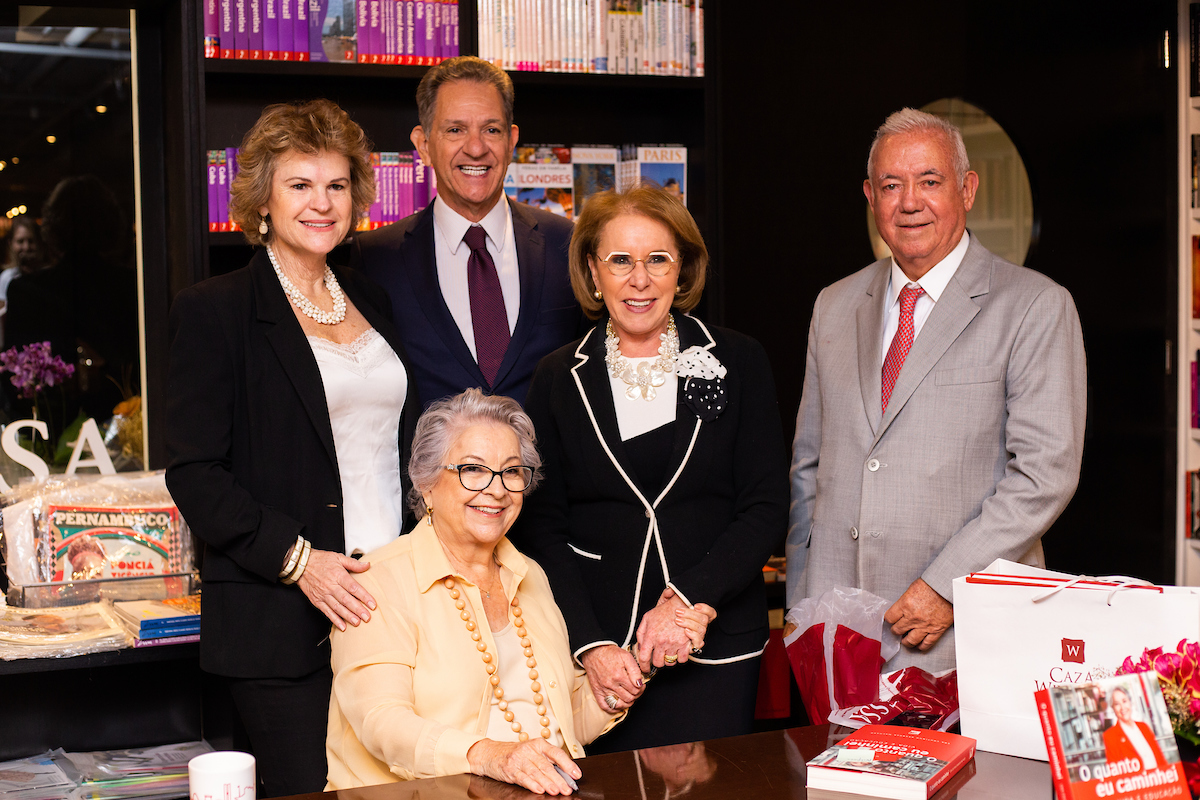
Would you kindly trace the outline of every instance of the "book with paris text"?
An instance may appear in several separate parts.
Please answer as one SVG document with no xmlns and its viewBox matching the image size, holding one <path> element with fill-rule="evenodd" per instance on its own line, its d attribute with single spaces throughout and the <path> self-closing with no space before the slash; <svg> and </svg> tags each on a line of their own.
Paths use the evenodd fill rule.
<svg viewBox="0 0 1200 800">
<path fill-rule="evenodd" d="M 1114 798 L 1132 800 L 1189 800 L 1190 796 L 1167 709 L 1156 674 L 1149 672 L 1123 675 L 1076 684 L 1059 684 L 1035 692 L 1038 715 L 1046 742 L 1052 780 L 1058 800 L 1090 800 L 1094 798 Z"/>
<path fill-rule="evenodd" d="M 902 800 L 926 800 L 933 795 L 974 758 L 975 739 L 945 732 L 909 727 L 869 724 L 807 763 L 807 788 Z"/>
</svg>

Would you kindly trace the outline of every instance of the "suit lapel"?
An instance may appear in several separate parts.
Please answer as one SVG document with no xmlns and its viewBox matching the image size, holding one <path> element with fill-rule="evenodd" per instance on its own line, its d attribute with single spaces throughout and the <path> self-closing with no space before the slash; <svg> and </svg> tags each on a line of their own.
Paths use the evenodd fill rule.
<svg viewBox="0 0 1200 800">
<path fill-rule="evenodd" d="M 436 232 L 434 222 L 433 204 L 431 202 L 420 215 L 411 229 L 405 233 L 406 247 L 399 252 L 405 260 L 402 273 L 408 276 L 415 297 L 420 298 L 419 306 L 425 315 L 431 328 L 442 340 L 455 359 L 471 374 L 478 385 L 487 386 L 484 377 L 446 303 L 438 279 L 435 242 Z"/>
<path fill-rule="evenodd" d="M 636 486 L 636 472 L 633 470 L 620 435 L 616 417 L 616 409 L 604 355 L 604 319 L 582 340 L 576 352 L 582 363 L 573 369 L 578 376 L 581 399 L 590 408 L 602 441 L 602 446 L 606 447 L 615 463 Z"/>
<path fill-rule="evenodd" d="M 544 236 L 537 229 L 537 219 L 525 206 L 509 201 L 512 214 L 514 243 L 516 249 L 520 281 L 520 300 L 518 318 L 506 352 L 496 376 L 496 385 L 500 384 L 514 366 L 534 332 L 541 306 L 541 294 L 544 283 L 545 259 L 545 247 Z"/>
<path fill-rule="evenodd" d="M 683 401 L 684 377 L 679 382 L 676 410 L 676 419 L 673 448 L 664 486 L 673 485 L 673 479 L 683 466 L 693 439 L 697 432 L 697 425 L 704 425 L 690 410 Z M 716 345 L 707 329 L 697 320 L 690 316 L 676 313 L 676 322 L 680 341 L 679 348 L 681 353 L 694 345 L 710 350 Z"/>
<path fill-rule="evenodd" d="M 880 356 L 883 331 L 883 306 L 887 299 L 887 291 L 891 260 L 885 259 L 878 263 L 877 273 L 870 282 L 867 292 L 867 296 L 859 306 L 856 314 L 858 359 L 861 395 L 863 399 L 865 413 L 873 433 L 878 434 L 882 415 L 881 361 Z"/>
<path fill-rule="evenodd" d="M 876 434 L 875 442 L 881 437 L 928 374 L 980 310 L 973 298 L 987 293 L 990 285 L 990 259 L 973 236 L 962 262 L 935 305 L 916 338 L 899 374 L 886 413 Z"/>
<path fill-rule="evenodd" d="M 274 273 L 264 249 L 259 249 L 250 265 L 258 324 L 264 327 L 264 334 L 279 360 L 336 470 L 337 466 L 336 450 L 321 376 L 310 346 Z"/>
</svg>

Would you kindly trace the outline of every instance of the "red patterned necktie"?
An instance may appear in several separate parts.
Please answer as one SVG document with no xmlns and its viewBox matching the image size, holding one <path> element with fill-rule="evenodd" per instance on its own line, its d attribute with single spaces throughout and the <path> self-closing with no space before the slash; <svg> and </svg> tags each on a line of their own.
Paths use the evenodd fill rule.
<svg viewBox="0 0 1200 800">
<path fill-rule="evenodd" d="M 899 294 L 900 314 L 898 326 L 885 358 L 882 370 L 882 409 L 885 413 L 898 376 L 913 342 L 915 333 L 913 315 L 917 300 L 925 291 L 920 287 L 905 286 Z"/>
<path fill-rule="evenodd" d="M 493 385 L 510 340 L 510 333 L 503 296 L 495 264 L 485 245 L 486 233 L 481 226 L 471 225 L 463 238 L 471 251 L 467 266 L 468 288 L 477 361 L 489 387 Z"/>
</svg>

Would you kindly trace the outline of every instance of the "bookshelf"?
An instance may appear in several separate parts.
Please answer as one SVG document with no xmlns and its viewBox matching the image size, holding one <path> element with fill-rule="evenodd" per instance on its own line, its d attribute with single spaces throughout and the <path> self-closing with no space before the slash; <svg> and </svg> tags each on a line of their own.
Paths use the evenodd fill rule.
<svg viewBox="0 0 1200 800">
<path fill-rule="evenodd" d="M 675 143 L 688 148 L 688 204 L 712 250 L 716 251 L 715 154 L 709 144 L 716 123 L 712 57 L 705 77 L 510 71 L 515 88 L 515 120 L 521 131 L 520 143 L 566 145 L 648 143 Z M 326 97 L 339 104 L 364 128 L 377 151 L 413 149 L 408 134 L 418 122 L 414 91 L 429 67 L 373 64 L 255 61 L 205 58 L 198 48 L 198 127 L 191 147 L 196 164 L 203 164 L 205 150 L 237 146 L 266 104 Z M 245 266 L 252 254 L 240 233 L 208 233 L 204 185 L 189 187 L 197 213 L 194 227 L 202 234 L 191 282 Z M 465 0 L 459 4 L 460 53 L 477 54 L 478 2 Z M 203 37 L 203 10 L 198 0 L 190 0 L 197 37 Z M 330 258 L 335 262 L 347 256 L 336 251 Z M 709 0 L 705 12 L 715 21 L 709 7 L 716 4 Z M 708 38 L 712 38 L 712 23 L 707 24 Z"/>
<path fill-rule="evenodd" d="M 1180 112 L 1178 117 L 1179 211 L 1179 231 L 1178 352 L 1174 358 L 1178 376 L 1177 443 L 1178 453 L 1177 486 L 1176 567 L 1175 582 L 1180 585 L 1200 585 L 1200 539 L 1191 538 L 1192 523 L 1188 513 L 1188 497 L 1191 491 L 1189 471 L 1200 470 L 1200 430 L 1191 426 L 1191 364 L 1200 348 L 1200 319 L 1193 318 L 1192 237 L 1200 234 L 1200 209 L 1192 206 L 1191 136 L 1200 133 L 1200 97 L 1192 97 L 1190 83 L 1192 53 L 1189 16 L 1191 0 L 1179 0 L 1178 95 Z"/>
</svg>

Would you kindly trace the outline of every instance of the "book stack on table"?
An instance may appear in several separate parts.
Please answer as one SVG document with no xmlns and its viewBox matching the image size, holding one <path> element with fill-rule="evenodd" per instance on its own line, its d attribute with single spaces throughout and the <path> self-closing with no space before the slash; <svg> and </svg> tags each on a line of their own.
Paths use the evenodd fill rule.
<svg viewBox="0 0 1200 800">
<path fill-rule="evenodd" d="M 200 639 L 200 594 L 195 594 L 186 597 L 118 602 L 114 604 L 116 613 L 122 623 L 136 639 L 134 647 L 139 647 L 196 642 Z"/>
</svg>

